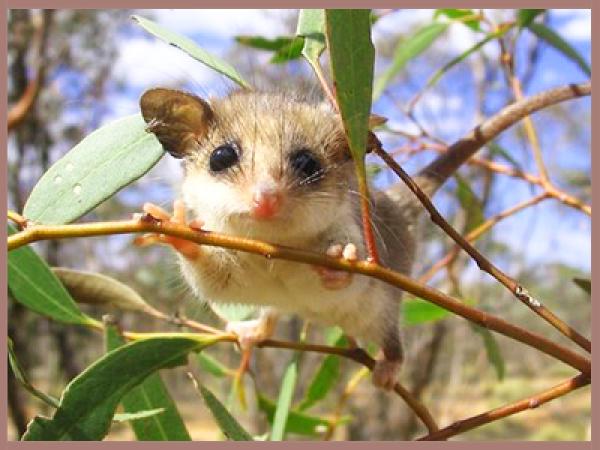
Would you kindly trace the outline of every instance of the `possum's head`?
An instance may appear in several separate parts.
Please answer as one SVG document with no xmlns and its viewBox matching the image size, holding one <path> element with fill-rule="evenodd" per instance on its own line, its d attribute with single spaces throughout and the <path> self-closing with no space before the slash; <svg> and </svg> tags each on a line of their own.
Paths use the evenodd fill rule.
<svg viewBox="0 0 600 450">
<path fill-rule="evenodd" d="M 282 94 L 239 91 L 224 98 L 207 101 L 188 93 L 165 89 L 151 89 L 141 97 L 141 109 L 149 131 L 155 134 L 167 152 L 184 161 L 185 177 L 182 188 L 184 202 L 199 218 L 207 223 L 207 229 L 274 241 L 282 241 L 313 237 L 350 212 L 355 180 L 353 164 L 339 116 L 321 104 L 290 98 Z"/>
</svg>

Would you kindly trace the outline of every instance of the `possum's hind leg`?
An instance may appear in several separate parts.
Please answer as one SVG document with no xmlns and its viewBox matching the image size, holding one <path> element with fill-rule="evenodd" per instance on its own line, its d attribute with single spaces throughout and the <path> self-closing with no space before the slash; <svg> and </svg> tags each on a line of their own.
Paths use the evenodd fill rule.
<svg viewBox="0 0 600 450">
<path fill-rule="evenodd" d="M 382 350 L 376 361 L 373 371 L 372 380 L 374 385 L 389 390 L 393 389 L 397 379 L 403 359 L 403 353 L 399 330 L 397 322 L 393 324 L 388 322 L 383 338 L 382 346 Z"/>
</svg>

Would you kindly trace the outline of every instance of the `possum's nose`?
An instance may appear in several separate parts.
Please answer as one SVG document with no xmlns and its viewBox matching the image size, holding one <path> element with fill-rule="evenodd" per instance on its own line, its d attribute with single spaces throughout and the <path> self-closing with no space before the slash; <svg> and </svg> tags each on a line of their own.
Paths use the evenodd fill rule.
<svg viewBox="0 0 600 450">
<path fill-rule="evenodd" d="M 281 191 L 275 184 L 269 183 L 265 183 L 263 184 L 257 184 L 254 189 L 253 193 L 251 209 L 251 216 L 257 219 L 269 219 L 274 217 L 280 209 L 282 201 L 282 196 Z"/>
</svg>

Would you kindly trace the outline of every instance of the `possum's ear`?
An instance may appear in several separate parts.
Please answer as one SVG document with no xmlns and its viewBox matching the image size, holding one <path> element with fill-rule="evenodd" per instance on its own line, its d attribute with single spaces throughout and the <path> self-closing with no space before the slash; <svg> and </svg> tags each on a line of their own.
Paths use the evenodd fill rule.
<svg viewBox="0 0 600 450">
<path fill-rule="evenodd" d="M 206 133 L 213 118 L 213 113 L 208 103 L 196 96 L 181 91 L 159 88 L 146 91 L 140 99 L 140 105 L 143 118 L 148 125 L 147 130 L 155 134 L 165 150 L 177 158 L 181 158 L 194 149 L 197 143 Z"/>
</svg>

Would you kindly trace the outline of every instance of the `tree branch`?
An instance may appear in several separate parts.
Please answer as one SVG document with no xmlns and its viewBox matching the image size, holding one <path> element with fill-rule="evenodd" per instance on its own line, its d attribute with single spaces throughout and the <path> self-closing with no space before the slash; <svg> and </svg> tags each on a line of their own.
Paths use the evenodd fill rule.
<svg viewBox="0 0 600 450">
<path fill-rule="evenodd" d="M 580 374 L 541 393 L 526 398 L 521 400 L 463 420 L 460 420 L 436 432 L 423 437 L 417 440 L 444 440 L 448 438 L 475 428 L 515 414 L 529 409 L 533 409 L 552 400 L 589 384 L 590 384 L 590 378 L 584 374 Z"/>
<path fill-rule="evenodd" d="M 29 243 L 42 240 L 146 232 L 161 233 L 186 239 L 201 245 L 217 246 L 251 253 L 274 259 L 284 259 L 349 272 L 358 273 L 375 278 L 398 287 L 416 296 L 432 302 L 468 320 L 524 343 L 557 359 L 586 374 L 591 374 L 591 361 L 567 348 L 550 340 L 491 315 L 470 307 L 458 300 L 439 291 L 423 285 L 404 275 L 366 261 L 351 262 L 342 258 L 338 259 L 308 251 L 270 244 L 264 242 L 205 231 L 198 231 L 182 225 L 158 221 L 146 215 L 137 220 L 48 226 L 44 225 L 31 225 L 24 230 L 8 237 L 8 251 Z"/>
<path fill-rule="evenodd" d="M 377 148 L 373 151 L 384 160 L 388 165 L 406 184 L 410 190 L 414 193 L 430 215 L 432 221 L 437 225 L 475 260 L 480 269 L 488 273 L 506 287 L 514 296 L 567 337 L 587 351 L 591 353 L 591 342 L 559 318 L 536 299 L 521 285 L 494 265 L 452 227 L 437 210 L 427 195 L 411 177 L 381 148 Z"/>
</svg>

